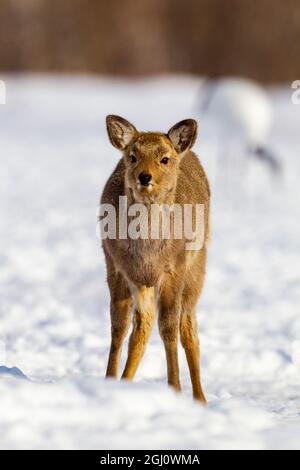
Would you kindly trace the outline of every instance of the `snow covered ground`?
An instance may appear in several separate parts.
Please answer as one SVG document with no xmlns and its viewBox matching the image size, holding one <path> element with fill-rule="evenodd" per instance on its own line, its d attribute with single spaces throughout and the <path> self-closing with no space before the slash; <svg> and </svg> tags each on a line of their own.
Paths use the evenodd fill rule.
<svg viewBox="0 0 300 470">
<path fill-rule="evenodd" d="M 198 118 L 199 80 L 184 77 L 154 79 L 135 82 L 93 78 L 21 77 L 6 76 L 7 104 L 0 106 L 0 262 L 0 448 L 76 448 L 232 449 L 300 448 L 300 243 L 299 200 L 300 106 L 292 105 L 290 87 L 270 90 L 275 116 L 270 142 L 282 164 L 283 174 L 276 179 L 270 176 L 267 167 L 258 162 L 247 160 L 236 146 L 230 173 L 228 191 L 224 193 L 224 169 L 219 157 L 224 153 L 225 143 L 212 139 L 213 128 L 205 132 L 205 122 L 200 122 L 199 138 L 195 147 L 211 178 L 213 193 L 212 236 L 205 289 L 198 306 L 199 327 L 202 347 L 202 379 L 209 403 L 207 410 L 192 401 L 187 368 L 182 350 L 180 355 L 183 395 L 177 395 L 166 386 L 165 358 L 162 344 L 156 328 L 134 382 L 130 384 L 103 380 L 110 338 L 109 303 L 103 256 L 96 235 L 96 209 L 103 184 L 117 162 L 118 154 L 109 144 L 103 120 L 108 112 L 123 115 L 141 129 L 166 130 L 178 120 L 188 117 Z"/>
</svg>

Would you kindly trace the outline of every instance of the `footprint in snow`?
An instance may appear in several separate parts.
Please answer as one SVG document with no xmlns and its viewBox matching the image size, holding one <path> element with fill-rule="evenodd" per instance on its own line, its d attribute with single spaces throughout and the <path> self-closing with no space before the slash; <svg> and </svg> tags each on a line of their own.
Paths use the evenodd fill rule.
<svg viewBox="0 0 300 470">
<path fill-rule="evenodd" d="M 24 379 L 27 379 L 26 375 L 19 369 L 16 367 L 11 367 L 11 368 L 4 366 L 0 366 L 0 380 L 2 376 L 3 377 L 12 377 Z"/>
</svg>

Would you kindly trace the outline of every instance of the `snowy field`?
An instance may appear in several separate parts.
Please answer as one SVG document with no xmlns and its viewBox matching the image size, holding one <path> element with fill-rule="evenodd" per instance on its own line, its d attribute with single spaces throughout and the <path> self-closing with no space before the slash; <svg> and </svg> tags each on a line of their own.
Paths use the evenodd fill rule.
<svg viewBox="0 0 300 470">
<path fill-rule="evenodd" d="M 7 105 L 0 105 L 0 215 L 0 292 L 0 448 L 21 449 L 73 448 L 114 449 L 241 449 L 300 448 L 300 237 L 299 204 L 300 107 L 291 104 L 291 91 L 288 86 L 270 90 L 270 96 L 274 105 L 274 124 L 268 141 L 283 165 L 281 174 L 273 177 L 264 163 L 246 159 L 239 147 L 213 138 L 213 126 L 205 131 L 206 121 L 198 113 L 199 81 L 183 77 L 135 82 L 103 79 L 4 76 L 7 88 Z M 212 233 L 205 289 L 198 306 L 199 327 L 202 349 L 202 380 L 209 404 L 206 410 L 192 400 L 188 371 L 182 350 L 180 356 L 183 395 L 176 395 L 166 384 L 166 367 L 163 346 L 156 328 L 134 382 L 130 384 L 104 380 L 110 337 L 109 298 L 105 278 L 104 260 L 96 235 L 96 209 L 103 186 L 120 155 L 109 145 L 103 120 L 108 112 L 123 115 L 142 130 L 165 130 L 182 118 L 195 117 L 199 122 L 199 137 L 195 147 L 211 179 L 213 192 Z M 224 193 L 224 165 L 221 158 L 229 147 L 235 161 Z"/>
</svg>

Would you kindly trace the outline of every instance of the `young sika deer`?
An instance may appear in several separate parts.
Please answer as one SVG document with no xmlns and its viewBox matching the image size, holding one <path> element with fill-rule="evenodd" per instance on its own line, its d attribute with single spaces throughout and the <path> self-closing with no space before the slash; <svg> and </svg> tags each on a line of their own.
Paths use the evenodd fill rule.
<svg viewBox="0 0 300 470">
<path fill-rule="evenodd" d="M 159 329 L 165 348 L 167 363 L 168 383 L 180 391 L 180 384 L 177 347 L 179 333 L 186 355 L 195 399 L 206 402 L 200 380 L 200 356 L 196 314 L 196 303 L 202 289 L 205 275 L 206 252 L 209 230 L 209 208 L 210 194 L 209 185 L 204 171 L 195 154 L 190 151 L 195 141 L 197 132 L 197 123 L 191 119 L 184 120 L 173 126 L 167 134 L 156 132 L 138 132 L 133 125 L 121 117 L 110 115 L 107 119 L 107 130 L 112 145 L 123 152 L 123 156 L 106 184 L 101 200 L 101 204 L 112 204 L 116 210 L 118 224 L 119 196 L 127 196 L 128 207 L 136 203 L 144 203 L 149 214 L 152 204 L 180 205 L 189 204 L 194 208 L 198 203 L 204 206 L 204 217 L 202 221 L 204 237 L 201 249 L 191 251 L 186 249 L 186 238 L 176 239 L 173 230 L 170 239 L 164 239 L 160 230 L 158 239 L 134 239 L 117 236 L 113 239 L 105 238 L 103 242 L 107 268 L 107 278 L 111 296 L 111 344 L 106 377 L 116 377 L 123 342 L 131 321 L 131 307 L 133 302 L 133 329 L 129 340 L 128 357 L 122 378 L 127 379 L 133 378 L 145 350 L 153 325 L 157 305 Z"/>
</svg>

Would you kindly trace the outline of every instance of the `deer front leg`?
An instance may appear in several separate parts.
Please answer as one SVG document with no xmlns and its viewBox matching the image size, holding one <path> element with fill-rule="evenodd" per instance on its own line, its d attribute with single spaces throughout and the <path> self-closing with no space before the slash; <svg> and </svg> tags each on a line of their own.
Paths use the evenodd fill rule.
<svg viewBox="0 0 300 470">
<path fill-rule="evenodd" d="M 111 320 L 111 343 L 106 375 L 106 377 L 117 377 L 122 345 L 127 333 L 130 324 L 131 310 L 131 294 L 125 279 L 120 275 L 114 275 L 109 277 L 109 281 L 111 296 L 111 304 L 110 308 Z"/>
<path fill-rule="evenodd" d="M 180 302 L 181 290 L 177 288 L 179 286 L 172 285 L 169 278 L 168 282 L 163 283 L 160 291 L 159 302 L 159 330 L 164 344 L 166 355 L 167 364 L 168 384 L 174 387 L 177 391 L 181 390 L 178 359 L 178 341 L 180 318 Z"/>
<path fill-rule="evenodd" d="M 140 362 L 145 351 L 148 340 L 151 333 L 155 316 L 154 288 L 149 288 L 143 287 L 141 288 L 134 288 L 133 295 L 135 302 L 133 320 L 133 329 L 130 337 L 128 349 L 128 356 L 122 378 L 129 380 L 133 378 Z"/>
<path fill-rule="evenodd" d="M 194 310 L 188 311 L 183 310 L 181 317 L 180 327 L 180 331 L 181 341 L 184 348 L 188 364 L 192 384 L 193 394 L 194 399 L 198 400 L 205 404 L 207 403 L 201 384 L 200 377 L 200 349 L 197 323 L 196 314 Z"/>
<path fill-rule="evenodd" d="M 180 325 L 180 330 L 181 342 L 184 348 L 188 364 L 193 391 L 193 395 L 195 399 L 200 401 L 204 404 L 206 404 L 205 396 L 202 387 L 200 377 L 200 346 L 197 321 L 196 312 L 196 304 L 199 296 L 202 290 L 204 279 L 204 261 L 205 253 L 200 253 L 199 257 L 198 264 L 193 266 L 194 271 L 188 273 L 185 280 L 185 284 L 182 296 L 182 301 Z"/>
</svg>

